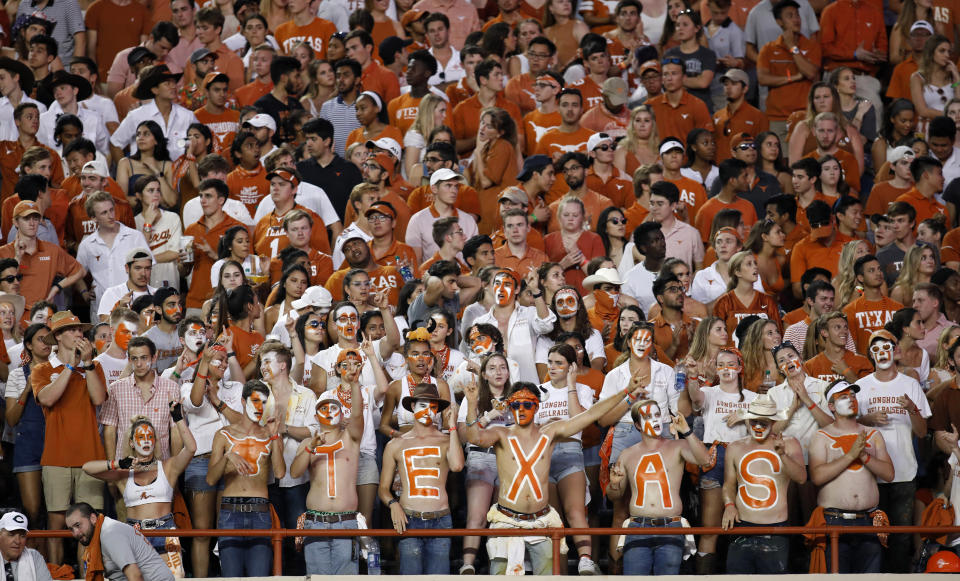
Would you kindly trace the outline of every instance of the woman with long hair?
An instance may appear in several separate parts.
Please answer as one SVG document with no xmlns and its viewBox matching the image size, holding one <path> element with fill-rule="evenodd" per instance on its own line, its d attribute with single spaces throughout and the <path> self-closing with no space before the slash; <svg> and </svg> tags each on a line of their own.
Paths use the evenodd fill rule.
<svg viewBox="0 0 960 581">
<path fill-rule="evenodd" d="M 372 15 L 374 23 L 373 29 L 371 33 L 376 47 L 379 47 L 381 42 L 391 36 L 396 36 L 404 39 L 407 35 L 399 21 L 399 15 L 394 18 L 389 15 L 388 11 L 391 7 L 392 0 L 364 0 L 364 8 Z"/>
<path fill-rule="evenodd" d="M 371 277 L 365 270 L 359 269 L 351 269 L 345 276 L 343 280 L 343 296 L 344 300 L 351 302 L 358 310 L 362 314 L 372 309 L 377 308 L 372 303 L 378 293 L 371 292 L 372 284 Z"/>
<path fill-rule="evenodd" d="M 291 335 L 291 342 L 295 358 L 290 375 L 291 379 L 304 386 L 311 386 L 312 364 L 309 363 L 314 356 L 328 346 L 329 340 L 327 329 L 326 316 L 315 312 L 310 311 L 303 314 L 298 317 L 294 327 L 294 331 Z"/>
<path fill-rule="evenodd" d="M 557 344 L 559 336 L 564 333 L 590 331 L 586 339 L 588 346 L 588 358 L 585 364 L 591 368 L 602 369 L 606 361 L 605 356 L 603 338 L 600 331 L 591 327 L 588 315 L 581 296 L 577 289 L 569 285 L 565 285 L 556 291 L 549 305 L 557 319 L 554 323 L 554 327 L 549 333 L 540 335 L 536 344 L 535 357 L 538 377 L 542 378 L 547 375 L 548 367 L 548 352 L 550 348 Z"/>
<path fill-rule="evenodd" d="M 940 392 L 951 385 L 957 371 L 950 359 L 950 354 L 952 347 L 960 337 L 960 326 L 952 324 L 943 329 L 939 336 L 933 366 L 928 377 L 932 384 L 925 394 L 931 404 L 936 400 Z"/>
<path fill-rule="evenodd" d="M 947 37 L 937 34 L 930 37 L 925 44 L 918 61 L 918 68 L 910 77 L 911 100 L 914 104 L 924 130 L 929 121 L 942 114 L 947 103 L 956 95 L 954 85 L 960 81 L 960 73 L 952 59 L 952 43 Z"/>
<path fill-rule="evenodd" d="M 590 32 L 589 26 L 583 21 L 576 18 L 577 14 L 577 0 L 548 0 L 543 23 L 543 34 L 557 46 L 557 65 L 561 70 L 577 57 L 579 44 L 583 36 Z"/>
<path fill-rule="evenodd" d="M 548 305 L 551 303 L 554 295 L 559 289 L 567 284 L 564 277 L 564 268 L 560 263 L 554 262 L 547 262 L 540 265 L 537 270 L 537 274 L 539 286 L 545 294 L 544 298 Z"/>
<path fill-rule="evenodd" d="M 438 95 L 429 93 L 421 99 L 415 120 L 405 135 L 402 142 L 404 149 L 403 154 L 405 173 L 411 183 L 418 183 L 423 173 L 422 165 L 428 143 L 427 138 L 431 136 L 436 128 L 443 127 L 449 110 L 447 101 Z"/>
<path fill-rule="evenodd" d="M 624 344 L 628 331 L 636 324 L 646 320 L 640 307 L 635 305 L 621 307 L 618 317 L 613 340 L 605 345 L 605 352 L 607 364 L 604 370 L 608 371 L 621 364 L 628 354 L 629 347 Z"/>
<path fill-rule="evenodd" d="M 932 0 L 903 0 L 900 6 L 898 16 L 889 34 L 889 61 L 891 65 L 898 65 L 909 57 L 912 53 L 910 46 L 910 37 L 913 25 L 918 21 L 924 21 L 931 24 L 936 22 Z"/>
<path fill-rule="evenodd" d="M 773 349 L 782 342 L 782 337 L 780 331 L 775 322 L 768 319 L 760 319 L 751 324 L 741 343 L 740 347 L 744 360 L 744 387 L 750 391 L 759 392 L 766 377 L 766 372 L 770 372 L 770 378 L 776 380 L 779 376 L 779 370 L 773 355 Z"/>
<path fill-rule="evenodd" d="M 245 380 L 251 379 L 258 370 L 258 359 L 256 355 L 264 340 L 262 313 L 263 308 L 256 294 L 250 285 L 242 284 L 233 289 L 225 291 L 220 297 L 215 307 L 218 317 L 218 324 L 214 333 L 217 337 L 228 326 L 233 334 L 237 360 L 243 370 Z"/>
<path fill-rule="evenodd" d="M 484 31 L 480 46 L 488 56 L 497 59 L 506 71 L 507 67 L 507 59 L 516 52 L 518 41 L 517 34 L 514 28 L 508 22 L 493 22 Z"/>
<path fill-rule="evenodd" d="M 203 303 L 202 310 L 202 315 L 205 320 L 212 317 L 214 327 L 218 329 L 219 317 L 219 310 L 215 308 L 225 296 L 227 292 L 235 289 L 240 286 L 248 283 L 248 279 L 244 270 L 240 263 L 232 260 L 225 260 L 219 270 L 216 280 L 210 280 L 214 290 L 212 297 Z"/>
<path fill-rule="evenodd" d="M 788 127 L 792 127 L 788 141 L 788 155 L 790 163 L 794 163 L 811 152 L 817 150 L 814 121 L 818 113 L 833 112 L 839 122 L 838 146 L 853 154 L 862 174 L 865 168 L 864 147 L 859 131 L 848 122 L 840 106 L 840 97 L 835 87 L 825 82 L 816 82 L 811 87 L 805 112 L 794 113 L 788 120 Z"/>
<path fill-rule="evenodd" d="M 282 274 L 275 295 L 267 301 L 264 317 L 264 328 L 272 330 L 277 322 L 286 314 L 294 311 L 293 302 L 300 299 L 309 285 L 309 274 L 306 268 L 298 264 L 294 264 L 286 269 Z"/>
<path fill-rule="evenodd" d="M 118 164 L 116 181 L 127 196 L 131 204 L 135 203 L 133 192 L 136 179 L 144 175 L 154 175 L 159 177 L 162 193 L 162 201 L 165 208 L 176 208 L 179 201 L 178 195 L 173 186 L 173 166 L 169 157 L 166 138 L 161 128 L 155 121 L 147 120 L 138 124 L 135 136 L 137 151 L 123 160 Z"/>
<path fill-rule="evenodd" d="M 466 176 L 477 192 L 480 205 L 480 218 L 478 226 L 480 233 L 489 233 L 495 230 L 499 215 L 498 195 L 503 188 L 511 186 L 517 183 L 516 177 L 518 172 L 517 125 L 506 110 L 495 107 L 483 109 L 480 115 L 480 122 L 476 140 L 476 146 L 467 169 Z"/>
<path fill-rule="evenodd" d="M 402 333 L 411 326 L 407 318 L 409 309 L 415 299 L 425 291 L 425 285 L 421 279 L 413 279 L 406 282 L 400 290 L 398 294 L 398 303 L 394 315 L 395 322 Z"/>
<path fill-rule="evenodd" d="M 493 448 L 482 448 L 468 444 L 466 448 L 465 476 L 467 509 L 466 527 L 480 530 L 488 525 L 486 515 L 493 500 L 498 477 L 496 458 Z M 513 424 L 512 416 L 507 411 L 504 396 L 511 383 L 510 367 L 506 357 L 500 352 L 495 351 L 482 356 L 476 381 L 478 386 L 477 417 L 482 429 L 491 426 L 509 426 Z M 475 563 L 480 544 L 480 537 L 463 537 L 463 564 L 459 574 L 472 574 L 476 572 Z M 458 430 L 466 430 L 467 405 L 459 407 Z"/>
<path fill-rule="evenodd" d="M 690 347 L 684 363 L 688 371 L 688 379 L 695 377 L 702 377 L 701 385 L 714 385 L 717 377 L 716 359 L 720 349 L 728 346 L 730 337 L 725 322 L 717 317 L 709 316 L 702 319 L 696 328 L 690 342 Z"/>
<path fill-rule="evenodd" d="M 822 194 L 827 197 L 827 203 L 831 204 L 836 201 L 839 197 L 847 195 L 857 196 L 857 192 L 853 191 L 850 186 L 844 175 L 843 169 L 838 159 L 832 155 L 824 155 L 818 159 L 821 169 L 820 177 L 817 183 L 817 190 Z"/>
<path fill-rule="evenodd" d="M 227 261 L 232 261 L 238 264 L 246 277 L 254 276 L 267 270 L 266 259 L 252 253 L 251 240 L 247 228 L 243 226 L 233 226 L 226 231 L 217 243 L 218 260 L 211 266 L 211 285 L 215 287 L 220 279 L 220 271 Z"/>
<path fill-rule="evenodd" d="M 765 293 L 757 290 L 755 287 L 759 279 L 759 272 L 756 259 L 751 251 L 742 251 L 735 254 L 729 261 L 727 289 L 726 293 L 717 299 L 714 305 L 714 315 L 724 320 L 728 326 L 728 332 L 732 333 L 743 316 L 752 314 L 767 318 L 775 323 L 779 329 L 781 325 L 779 310 L 777 301 Z"/>
<path fill-rule="evenodd" d="M 915 136 L 917 121 L 916 108 L 912 102 L 906 99 L 896 99 L 885 109 L 884 120 L 881 130 L 871 148 L 871 155 L 874 167 L 879 170 L 887 162 L 892 150 L 904 140 Z"/>
<path fill-rule="evenodd" d="M 179 194 L 181 199 L 190 199 L 197 196 L 197 188 L 200 182 L 197 165 L 198 161 L 219 147 L 219 141 L 215 139 L 213 133 L 207 125 L 200 123 L 191 123 L 187 131 L 187 145 L 183 155 L 173 162 L 172 169 L 173 181 L 172 186 Z"/>
<path fill-rule="evenodd" d="M 688 160 L 686 166 L 681 170 L 684 175 L 702 183 L 707 191 L 711 191 L 714 182 L 719 176 L 719 169 L 715 162 L 717 148 L 713 133 L 703 128 L 695 128 L 687 134 L 687 148 Z"/>
<path fill-rule="evenodd" d="M 710 87 L 714 77 L 717 66 L 717 55 L 713 50 L 704 45 L 705 40 L 699 10 L 686 9 L 681 11 L 673 22 L 675 28 L 672 39 L 680 45 L 669 49 L 664 52 L 664 63 L 673 58 L 680 59 L 686 72 L 683 77 L 683 85 L 690 94 L 701 99 L 712 112 L 713 105 L 710 93 Z M 700 70 L 699 74 L 691 74 L 692 70 Z M 691 60 L 695 66 L 687 65 Z"/>
<path fill-rule="evenodd" d="M 426 328 L 430 335 L 429 342 L 434 361 L 433 375 L 448 383 L 450 378 L 465 359 L 464 355 L 456 347 L 456 341 L 457 323 L 455 315 L 447 309 L 439 308 L 434 308 L 427 312 L 427 321 Z"/>
<path fill-rule="evenodd" d="M 43 340 L 51 333 L 49 327 L 41 323 L 34 323 L 27 327 L 23 339 L 23 349 L 21 357 L 11 365 L 6 385 L 5 400 L 5 419 L 14 431 L 12 470 L 16 477 L 20 492 L 20 501 L 30 523 L 40 523 L 44 511 L 40 461 L 44 446 L 45 428 L 45 418 L 43 410 L 30 387 L 30 375 L 36 367 L 47 362 L 52 347 Z M 37 541 L 41 550 L 46 547 L 46 541 Z"/>
<path fill-rule="evenodd" d="M 657 42 L 658 53 L 665 55 L 666 51 L 680 44 L 679 40 L 675 38 L 675 34 L 677 26 L 677 19 L 681 13 L 691 10 L 691 5 L 685 0 L 667 0 L 666 5 L 666 18 L 663 24 L 661 35 Z"/>
<path fill-rule="evenodd" d="M 912 302 L 913 292 L 918 284 L 928 282 L 939 267 L 937 252 L 932 246 L 925 244 L 912 246 L 904 256 L 902 267 L 889 295 L 891 299 L 902 304 L 908 304 Z"/>
<path fill-rule="evenodd" d="M 765 172 L 776 177 L 783 193 L 793 193 L 793 189 L 791 172 L 785 158 L 780 138 L 776 133 L 768 131 L 759 133 L 756 137 L 755 142 L 758 146 L 758 159 L 759 165 L 758 170 Z"/>
<path fill-rule="evenodd" d="M 244 46 L 237 52 L 243 62 L 247 75 L 246 81 L 250 82 L 254 80 L 255 74 L 252 70 L 250 59 L 253 52 L 253 48 L 269 42 L 269 27 L 266 18 L 258 12 L 247 13 L 241 25 L 240 32 L 245 41 Z M 272 39 L 274 43 L 276 39 Z"/>
<path fill-rule="evenodd" d="M 545 250 L 550 260 L 559 263 L 564 269 L 564 276 L 567 283 L 575 287 L 582 293 L 582 282 L 586 276 L 585 267 L 590 260 L 603 254 L 603 244 L 598 235 L 583 228 L 585 221 L 585 209 L 582 201 L 578 198 L 567 196 L 560 200 L 557 207 L 560 229 L 545 236 L 544 241 Z"/>
<path fill-rule="evenodd" d="M 844 116 L 852 126 L 858 130 L 866 143 L 872 142 L 877 136 L 877 113 L 875 108 L 869 100 L 857 96 L 855 73 L 850 67 L 842 66 L 832 70 L 828 82 L 836 89 L 839 96 L 840 108 Z"/>
<path fill-rule="evenodd" d="M 20 332 L 20 321 L 23 315 L 24 305 L 23 297 L 8 293 L 2 293 L 0 296 L 0 331 L 8 353 L 22 343 L 22 336 Z"/>
<path fill-rule="evenodd" d="M 268 24 L 268 30 L 276 30 L 277 27 L 293 18 L 289 8 L 289 0 L 260 0 L 260 13 L 266 17 Z"/>
<path fill-rule="evenodd" d="M 857 259 L 871 253 L 870 244 L 864 240 L 855 240 L 843 245 L 838 262 L 837 273 L 831 282 L 836 292 L 835 299 L 835 305 L 838 310 L 842 310 L 846 305 L 858 297 L 858 293 L 856 277 L 853 271 L 853 266 Z"/>
<path fill-rule="evenodd" d="M 922 320 L 915 309 L 908 307 L 896 311 L 890 320 L 884 325 L 884 329 L 890 332 L 897 340 L 897 346 L 899 353 L 897 360 L 899 372 L 911 376 L 923 386 L 927 380 L 930 372 L 930 358 L 926 350 L 920 347 L 917 342 L 925 337 L 926 331 Z"/>
<path fill-rule="evenodd" d="M 400 144 L 403 140 L 403 136 L 397 128 L 389 124 L 389 116 L 386 104 L 380 95 L 372 91 L 363 91 L 357 98 L 355 103 L 356 109 L 356 117 L 361 126 L 351 131 L 347 138 L 346 147 L 355 142 L 365 143 L 388 137 Z"/>
<path fill-rule="evenodd" d="M 642 104 L 632 110 L 625 137 L 619 141 L 615 153 L 614 166 L 633 177 L 635 170 L 643 165 L 656 163 L 659 157 L 659 139 L 654 112 L 649 105 Z"/>
<path fill-rule="evenodd" d="M 757 395 L 753 392 L 744 390 L 743 370 L 744 366 L 742 355 L 737 349 L 724 347 L 717 350 L 715 365 L 717 377 L 716 383 L 704 383 L 699 375 L 700 366 L 689 354 L 686 360 L 688 379 L 686 391 L 695 411 L 702 415 L 704 430 L 703 442 L 708 444 L 711 462 L 700 467 L 700 496 L 702 509 L 701 518 L 703 526 L 715 527 L 720 526 L 723 510 L 723 494 L 726 445 L 747 436 L 746 422 L 736 422 L 737 412 L 744 412 Z M 716 549 L 717 535 L 703 535 L 699 538 L 697 571 L 712 572 Z M 722 321 L 715 319 L 712 326 L 722 325 Z"/>
<path fill-rule="evenodd" d="M 604 247 L 605 254 L 616 266 L 619 275 L 622 281 L 635 264 L 633 253 L 635 246 L 632 240 L 628 238 L 626 230 L 626 220 L 622 209 L 612 206 L 602 211 L 598 218 L 595 231 L 600 237 Z"/>
<path fill-rule="evenodd" d="M 789 281 L 785 280 L 783 276 L 783 270 L 787 260 L 782 250 L 786 241 L 786 237 L 781 227 L 775 222 L 771 220 L 762 220 L 753 226 L 745 244 L 746 248 L 755 254 L 761 281 L 765 292 L 772 296 L 777 296 L 786 286 Z"/>
<path fill-rule="evenodd" d="M 312 59 L 307 66 L 306 73 L 308 82 L 304 94 L 300 100 L 302 106 L 314 117 L 318 116 L 322 104 L 337 95 L 335 75 L 331 62 L 321 59 Z"/>
<path fill-rule="evenodd" d="M 182 224 L 178 214 L 161 208 L 162 197 L 161 178 L 154 175 L 144 175 L 136 179 L 132 192 L 137 201 L 137 213 L 134 218 L 136 227 L 144 236 L 153 254 L 154 264 L 151 272 L 150 285 L 159 288 L 168 286 L 180 290 L 180 276 L 178 265 Z"/>
</svg>

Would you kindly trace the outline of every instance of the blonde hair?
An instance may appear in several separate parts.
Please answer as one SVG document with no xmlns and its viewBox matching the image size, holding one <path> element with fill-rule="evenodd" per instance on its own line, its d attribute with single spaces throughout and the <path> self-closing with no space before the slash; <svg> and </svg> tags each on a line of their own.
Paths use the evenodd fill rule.
<svg viewBox="0 0 960 581">
<path fill-rule="evenodd" d="M 825 350 L 826 341 L 822 335 L 827 329 L 829 322 L 836 319 L 842 319 L 846 325 L 848 321 L 845 314 L 838 310 L 835 310 L 821 315 L 811 322 L 808 327 L 802 351 L 802 357 L 805 362 Z"/>
<path fill-rule="evenodd" d="M 757 385 L 762 377 L 762 373 L 766 366 L 765 351 L 763 344 L 763 332 L 768 324 L 776 325 L 775 321 L 768 319 L 758 319 L 748 328 L 741 343 L 740 348 L 743 359 L 744 369 L 742 374 L 747 386 Z"/>
<path fill-rule="evenodd" d="M 858 245 L 865 242 L 861 240 L 854 240 L 843 245 L 838 262 L 837 274 L 831 282 L 836 292 L 836 308 L 841 309 L 854 299 L 853 297 L 857 283 L 854 271 L 855 255 Z"/>
<path fill-rule="evenodd" d="M 938 339 L 937 348 L 935 358 L 934 367 L 939 369 L 950 370 L 950 366 L 947 348 L 949 347 L 948 340 L 950 333 L 955 329 L 960 328 L 960 326 L 955 324 L 947 327 L 942 331 Z"/>
<path fill-rule="evenodd" d="M 447 102 L 443 98 L 433 93 L 428 93 L 420 102 L 416 118 L 410 129 L 418 132 L 426 141 L 429 137 L 431 133 L 436 127 L 434 123 L 434 113 L 439 104 Z"/>
<path fill-rule="evenodd" d="M 929 251 L 936 262 L 937 254 L 932 247 L 918 244 L 910 248 L 904 256 L 903 263 L 898 276 L 892 288 L 903 287 L 904 292 L 903 296 L 905 300 L 909 300 L 912 296 L 914 289 L 919 282 L 918 277 L 918 271 L 922 256 L 924 251 Z"/>
<path fill-rule="evenodd" d="M 687 354 L 700 363 L 707 357 L 709 349 L 709 342 L 708 338 L 711 327 L 718 322 L 722 322 L 721 318 L 709 316 L 703 318 L 696 328 L 690 343 L 690 348 Z"/>
<path fill-rule="evenodd" d="M 727 291 L 733 291 L 739 283 L 740 278 L 737 274 L 737 272 L 748 257 L 754 256 L 752 252 L 748 250 L 741 250 L 732 256 L 728 264 L 728 275 L 730 280 L 727 285 Z"/>
<path fill-rule="evenodd" d="M 634 108 L 630 115 L 630 120 L 627 126 L 626 135 L 619 143 L 618 148 L 623 147 L 628 153 L 632 153 L 640 144 L 639 138 L 634 130 L 634 118 L 640 113 L 647 113 L 651 116 L 652 122 L 652 128 L 651 133 L 647 141 L 647 147 L 654 156 L 659 157 L 658 146 L 660 140 L 657 128 L 655 113 L 649 105 L 643 104 Z"/>
</svg>

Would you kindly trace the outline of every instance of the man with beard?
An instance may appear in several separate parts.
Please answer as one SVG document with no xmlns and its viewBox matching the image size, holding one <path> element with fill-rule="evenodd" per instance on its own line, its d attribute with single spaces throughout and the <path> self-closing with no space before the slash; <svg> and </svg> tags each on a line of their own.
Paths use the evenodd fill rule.
<svg viewBox="0 0 960 581">
<path fill-rule="evenodd" d="M 882 436 L 894 468 L 894 478 L 886 478 L 878 484 L 880 496 L 878 506 L 888 514 L 891 525 L 908 525 L 913 523 L 914 504 L 911 500 L 916 492 L 915 478 L 918 464 L 913 442 L 914 437 L 923 438 L 927 432 L 927 420 L 932 414 L 925 394 L 919 383 L 911 377 L 899 372 L 897 360 L 900 354 L 895 336 L 883 328 L 871 334 L 867 354 L 873 363 L 875 372 L 856 381 L 860 388 L 857 398 L 861 424 L 874 427 Z M 910 561 L 910 535 L 891 535 L 888 549 L 885 553 L 885 571 L 906 572 Z M 913 320 L 915 311 L 910 309 L 906 312 Z"/>
<path fill-rule="evenodd" d="M 292 96 L 297 92 L 296 81 L 300 73 L 300 62 L 292 56 L 278 56 L 273 59 L 270 66 L 270 76 L 274 86 L 270 92 L 257 100 L 253 105 L 258 109 L 270 115 L 276 123 L 277 129 L 272 141 L 277 145 L 287 142 L 293 141 L 294 136 L 289 134 L 286 120 L 291 111 L 303 109 L 299 100 Z"/>
<path fill-rule="evenodd" d="M 157 324 L 147 329 L 143 336 L 150 338 L 158 349 L 156 368 L 161 372 L 173 365 L 183 350 L 177 331 L 178 324 L 183 317 L 180 294 L 176 289 L 169 287 L 164 287 L 157 290 L 154 296 L 154 305 L 160 312 L 160 317 Z"/>
<path fill-rule="evenodd" d="M 724 503 L 723 528 L 759 526 L 784 526 L 789 518 L 788 492 L 791 481 L 803 485 L 807 477 L 801 444 L 793 437 L 785 438 L 773 431 L 774 423 L 786 419 L 786 414 L 769 395 L 759 395 L 738 420 L 749 422 L 750 436 L 728 444 L 725 457 L 723 495 Z M 745 535 L 735 537 L 730 546 L 727 559 L 727 574 L 780 574 L 786 572 L 789 552 L 789 537 L 782 535 Z"/>
<path fill-rule="evenodd" d="M 436 385 L 423 383 L 415 386 L 412 395 L 403 397 L 400 404 L 405 410 L 412 413 L 415 421 L 411 430 L 389 442 L 384 451 L 379 490 L 379 498 L 388 508 L 395 531 L 402 534 L 407 530 L 451 528 L 452 522 L 446 488 L 448 472 L 459 472 L 464 467 L 464 454 L 458 437 L 455 415 L 452 410 L 445 414 L 450 402 L 440 398 Z M 400 539 L 398 546 L 399 574 L 449 574 L 451 539 L 442 537 L 424 538 Z M 400 497 L 395 499 L 392 487 L 396 470 L 400 472 Z M 441 433 L 445 423 L 450 435 Z"/>
<path fill-rule="evenodd" d="M 681 361 L 686 357 L 696 326 L 693 319 L 683 311 L 684 303 L 686 297 L 684 288 L 676 274 L 669 273 L 654 279 L 652 286 L 652 291 L 657 303 L 660 307 L 660 312 L 649 321 L 654 326 L 653 337 L 655 345 L 664 352 L 667 356 L 676 361 Z"/>
<path fill-rule="evenodd" d="M 109 325 L 112 335 L 109 346 L 93 359 L 102 367 L 107 386 L 120 379 L 123 372 L 127 367 L 129 363 L 127 352 L 131 339 L 139 334 L 140 318 L 137 313 L 127 308 L 117 308 L 111 313 Z"/>
<path fill-rule="evenodd" d="M 392 265 L 382 266 L 375 262 L 368 244 L 362 237 L 354 236 L 343 243 L 343 255 L 346 263 L 345 267 L 333 273 L 327 280 L 324 285 L 336 301 L 343 300 L 343 281 L 347 273 L 353 269 L 361 269 L 367 272 L 371 280 L 371 291 L 386 291 L 389 295 L 391 304 L 397 304 L 399 289 L 403 286 L 404 282 L 397 266 Z"/>
<path fill-rule="evenodd" d="M 584 224 L 595 224 L 597 219 L 603 210 L 614 205 L 609 198 L 589 189 L 586 181 L 587 169 L 591 164 L 591 160 L 586 154 L 579 151 L 572 151 L 563 154 L 554 166 L 564 175 L 565 184 L 570 189 L 563 194 L 562 198 L 569 196 L 579 199 L 583 204 L 585 212 Z M 547 228 L 548 232 L 554 232 L 560 230 L 559 214 L 563 199 L 559 199 L 549 204 L 550 218 Z"/>
<path fill-rule="evenodd" d="M 635 430 L 643 435 L 642 440 L 622 452 L 610 471 L 610 482 L 605 492 L 612 501 L 618 501 L 630 494 L 628 501 L 630 518 L 624 525 L 631 528 L 666 527 L 682 527 L 685 522 L 680 515 L 683 507 L 680 492 L 685 463 L 702 464 L 708 461 L 708 453 L 704 445 L 688 426 L 682 414 L 672 415 L 671 423 L 675 432 L 675 439 L 664 439 L 662 411 L 658 403 L 652 399 L 645 399 L 630 405 L 630 414 Z M 624 540 L 622 551 L 625 575 L 663 575 L 678 574 L 682 562 L 684 539 L 678 535 L 656 537 L 628 535 Z"/>
<path fill-rule="evenodd" d="M 765 114 L 747 102 L 746 99 L 749 88 L 749 75 L 741 69 L 728 69 L 722 76 L 720 80 L 727 105 L 713 114 L 714 136 L 717 154 L 715 164 L 733 156 L 731 144 L 732 137 L 742 133 L 746 133 L 754 137 L 761 133 L 769 130 L 769 122 Z"/>
<path fill-rule="evenodd" d="M 489 426 L 482 430 L 477 426 L 478 385 L 474 381 L 465 388 L 467 410 L 465 438 L 469 443 L 482 448 L 494 447 L 497 461 L 497 470 L 502 480 L 496 505 L 487 513 L 491 528 L 530 529 L 563 526 L 560 516 L 548 503 L 548 479 L 551 454 L 556 443 L 577 433 L 612 410 L 626 398 L 635 399 L 645 392 L 638 373 L 626 388 L 598 402 L 588 410 L 573 417 L 540 426 L 534 422 L 540 403 L 540 389 L 534 384 L 523 381 L 514 382 L 508 393 L 507 404 L 513 415 L 514 425 L 510 427 Z M 528 553 L 534 575 L 548 575 L 552 570 L 552 546 L 547 537 L 491 537 L 487 543 L 491 574 L 517 574 L 524 569 L 524 553 Z"/>
<path fill-rule="evenodd" d="M 861 388 L 842 379 L 830 384 L 826 393 L 828 407 L 836 419 L 833 423 L 815 433 L 809 447 L 809 473 L 811 482 L 820 488 L 817 497 L 818 507 L 807 526 L 871 526 L 874 521 L 875 508 L 879 502 L 877 479 L 891 480 L 895 477 L 894 467 L 887 452 L 884 439 L 878 431 L 869 429 L 857 422 L 859 409 L 857 394 Z M 839 545 L 840 573 L 875 573 L 881 570 L 881 544 L 873 534 L 860 535 L 841 535 Z M 831 561 L 830 546 L 822 536 L 811 557 L 811 565 L 820 563 L 824 570 L 811 567 L 811 572 L 826 572 L 825 565 Z"/>
<path fill-rule="evenodd" d="M 343 157 L 345 153 L 346 140 L 351 131 L 361 126 L 356 117 L 356 100 L 361 90 L 360 78 L 362 71 L 361 64 L 350 58 L 338 60 L 334 65 L 334 69 L 336 78 L 337 96 L 325 102 L 321 107 L 318 117 L 328 121 L 333 125 L 334 130 L 330 136 L 333 141 L 332 151 L 338 156 Z M 310 152 L 317 159 L 320 152 Z M 308 133 L 305 123 L 304 134 Z M 308 138 L 308 150 L 310 142 Z M 320 138 L 325 139 L 325 135 Z"/>
<path fill-rule="evenodd" d="M 269 477 L 282 478 L 286 472 L 278 419 L 275 414 L 275 402 L 265 384 L 258 380 L 251 380 L 244 385 L 241 397 L 244 412 L 238 421 L 220 429 L 214 436 L 206 479 L 207 485 L 216 486 L 222 477 L 225 485 L 220 506 L 219 529 L 271 529 L 270 503 L 267 485 Z M 270 574 L 272 558 L 270 543 L 266 537 L 220 537 L 218 543 L 223 576 L 266 576 Z"/>
<path fill-rule="evenodd" d="M 86 547 L 86 567 L 89 574 L 94 578 L 124 579 L 146 581 L 173 581 L 174 577 L 161 556 L 142 535 L 139 530 L 130 525 L 97 513 L 91 505 L 82 502 L 70 506 L 66 513 L 66 523 L 72 535 L 81 545 Z"/>
</svg>

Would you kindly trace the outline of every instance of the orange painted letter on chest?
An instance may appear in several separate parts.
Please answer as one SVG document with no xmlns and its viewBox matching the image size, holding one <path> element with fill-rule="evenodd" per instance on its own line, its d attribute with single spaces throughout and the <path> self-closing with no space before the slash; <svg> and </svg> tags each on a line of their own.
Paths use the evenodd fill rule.
<svg viewBox="0 0 960 581">
<path fill-rule="evenodd" d="M 738 494 L 741 501 L 748 507 L 755 509 L 770 509 L 778 504 L 779 496 L 775 480 L 768 475 L 758 475 L 758 471 L 764 464 L 768 465 L 771 472 L 779 475 L 782 465 L 780 458 L 777 454 L 769 450 L 753 450 L 744 455 L 741 459 L 738 466 L 739 478 L 743 483 L 738 488 Z M 759 492 L 766 491 L 754 496 L 753 491 Z"/>
<path fill-rule="evenodd" d="M 327 478 L 328 498 L 335 498 L 337 495 L 337 485 L 335 455 L 337 451 L 343 449 L 344 445 L 342 440 L 339 440 L 332 444 L 324 446 L 319 446 L 315 448 L 314 453 L 319 456 L 326 456 Z"/>
<path fill-rule="evenodd" d="M 634 505 L 643 508 L 647 486 L 656 487 L 660 495 L 660 501 L 663 509 L 673 509 L 672 492 L 662 456 L 659 452 L 643 455 L 638 463 L 635 473 L 635 485 L 636 493 Z"/>
<path fill-rule="evenodd" d="M 416 460 L 420 458 L 440 458 L 440 447 L 424 447 L 410 448 L 403 450 L 403 457 L 407 480 L 406 490 L 409 497 L 430 498 L 437 498 L 440 494 L 439 487 L 422 484 L 421 479 L 434 479 L 438 484 L 440 476 L 439 465 L 435 467 L 416 467 Z"/>
<path fill-rule="evenodd" d="M 528 483 L 536 501 L 541 501 L 544 497 L 542 488 L 536 476 L 534 468 L 536 464 L 543 456 L 547 449 L 549 441 L 547 436 L 541 435 L 530 455 L 526 455 L 517 437 L 511 436 L 507 439 L 518 465 L 518 469 L 514 476 L 506 497 L 510 502 L 517 502 L 520 490 Z"/>
</svg>

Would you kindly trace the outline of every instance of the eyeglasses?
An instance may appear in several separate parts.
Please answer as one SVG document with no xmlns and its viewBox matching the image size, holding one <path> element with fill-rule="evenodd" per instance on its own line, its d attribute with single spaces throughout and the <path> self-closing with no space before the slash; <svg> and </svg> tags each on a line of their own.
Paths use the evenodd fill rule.
<svg viewBox="0 0 960 581">
<path fill-rule="evenodd" d="M 665 287 L 664 290 L 665 293 L 681 293 L 685 292 L 683 287 L 679 285 L 670 285 L 672 286 Z"/>
<path fill-rule="evenodd" d="M 389 221 L 390 217 L 382 214 L 373 214 L 367 218 L 368 222 L 373 223 L 377 223 Z"/>
<path fill-rule="evenodd" d="M 22 281 L 23 275 L 19 273 L 15 275 L 9 275 L 5 277 L 0 278 L 0 282 L 8 283 L 9 284 L 15 281 Z"/>
<path fill-rule="evenodd" d="M 742 143 L 737 146 L 737 149 L 744 151 L 751 149 L 755 149 L 757 148 L 756 143 L 752 142 L 748 142 L 746 143 Z"/>
<path fill-rule="evenodd" d="M 445 161 L 441 158 L 437 157 L 425 157 L 423 162 L 430 163 L 439 163 Z"/>
<path fill-rule="evenodd" d="M 628 222 L 625 218 L 619 218 L 615 217 L 609 219 L 608 222 L 616 225 L 625 224 Z"/>
<path fill-rule="evenodd" d="M 530 401 L 515 401 L 510 403 L 509 405 L 512 410 L 518 410 L 522 408 L 526 410 L 530 410 L 534 408 L 535 404 Z"/>
<path fill-rule="evenodd" d="M 539 53 L 528 50 L 526 54 L 527 54 L 528 58 L 533 58 L 541 60 L 550 58 L 551 54 Z"/>
</svg>

